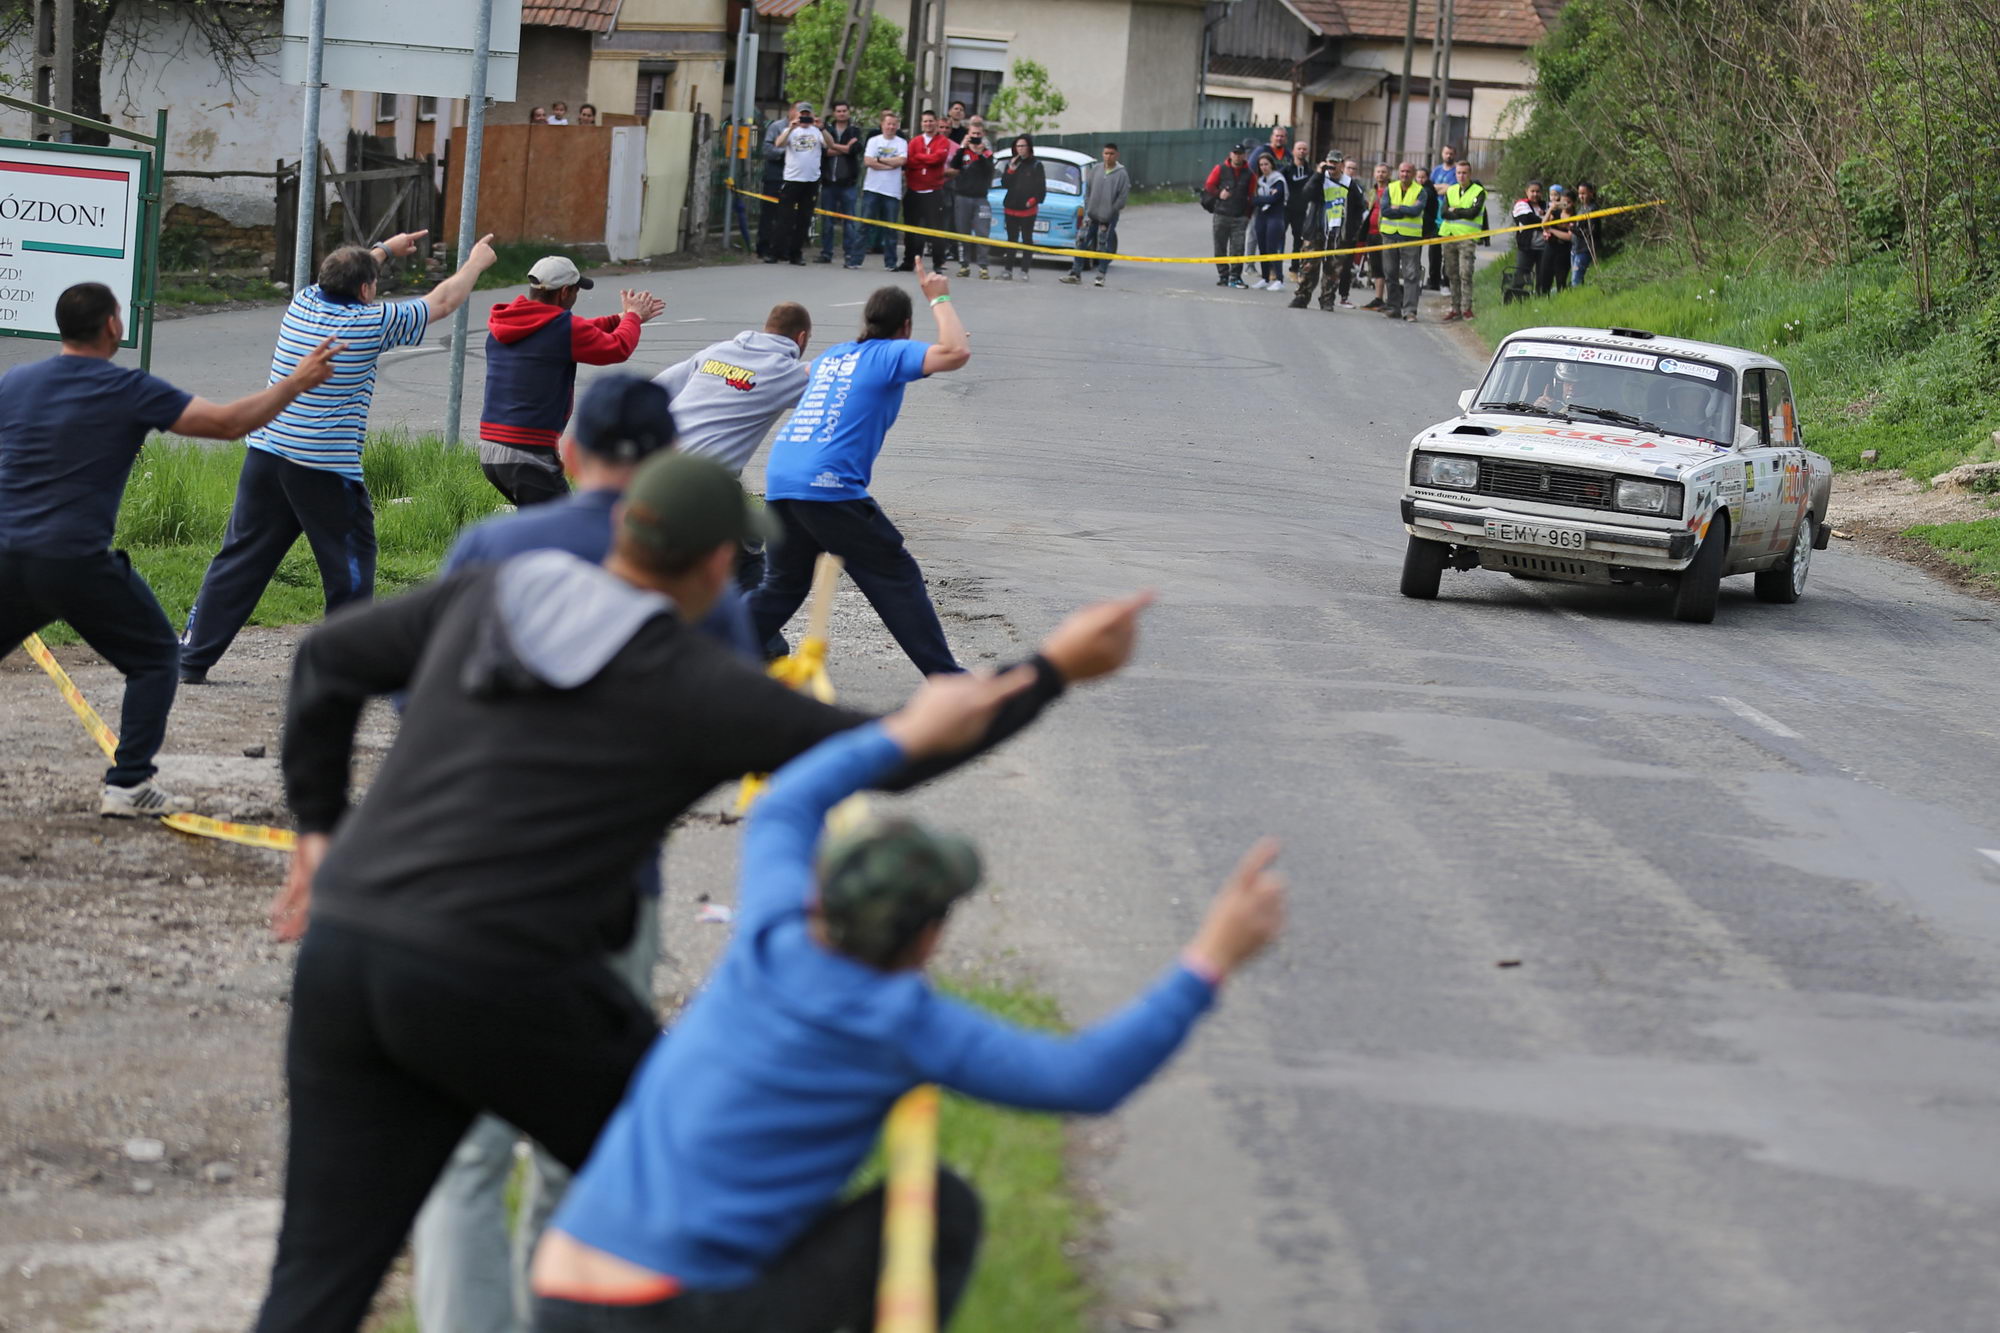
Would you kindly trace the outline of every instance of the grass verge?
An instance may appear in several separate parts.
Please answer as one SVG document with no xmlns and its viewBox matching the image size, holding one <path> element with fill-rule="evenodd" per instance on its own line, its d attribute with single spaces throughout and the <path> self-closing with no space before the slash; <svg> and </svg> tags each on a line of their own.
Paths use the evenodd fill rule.
<svg viewBox="0 0 2000 1333">
<path fill-rule="evenodd" d="M 1970 283 L 1944 294 L 1928 315 L 1918 310 L 1901 262 L 1886 255 L 1804 275 L 1740 264 L 1693 272 L 1667 251 L 1639 249 L 1606 260 L 1581 287 L 1510 305 L 1501 302 L 1503 260 L 1480 273 L 1477 331 L 1490 347 L 1516 330 L 1539 325 L 1624 326 L 1767 352 L 1789 367 L 1808 443 L 1843 469 L 1897 469 L 1920 483 L 1961 463 L 2000 458 L 1991 433 L 2000 422 L 2000 318 L 1989 295 Z M 1907 535 L 1923 539 L 1957 562 L 1990 574 L 2000 574 L 2000 519 L 1912 527 Z"/>
<path fill-rule="evenodd" d="M 1082 1333 L 1090 1291 L 1070 1255 L 1082 1242 L 1087 1216 L 1066 1180 L 1066 1135 L 1057 1116 L 1009 1110 L 947 1093 L 942 1102 L 939 1126 L 940 1160 L 977 1186 L 984 1205 L 984 1238 L 973 1280 L 951 1327 L 954 1333 Z M 1042 994 L 1014 987 L 959 983 L 946 987 L 962 998 L 1023 1026 L 1056 1031 L 1064 1026 L 1054 1002 Z M 419 1333 L 413 1311 L 406 1306 L 369 1323 L 369 1333 Z M 857 1177 L 856 1188 L 864 1188 L 881 1178 L 879 1153 Z"/>
<path fill-rule="evenodd" d="M 183 625 L 208 564 L 220 546 L 245 451 L 243 444 L 217 447 L 157 438 L 141 453 L 121 509 L 114 545 L 127 550 L 177 628 Z M 475 452 L 436 437 L 373 436 L 364 454 L 364 473 L 376 509 L 377 595 L 389 595 L 430 579 L 458 530 L 492 512 L 504 502 L 481 474 Z M 302 538 L 286 556 L 249 622 L 260 626 L 313 622 L 323 614 L 324 604 L 317 568 Z M 78 643 L 69 626 L 58 623 L 43 632 L 48 643 Z"/>
</svg>

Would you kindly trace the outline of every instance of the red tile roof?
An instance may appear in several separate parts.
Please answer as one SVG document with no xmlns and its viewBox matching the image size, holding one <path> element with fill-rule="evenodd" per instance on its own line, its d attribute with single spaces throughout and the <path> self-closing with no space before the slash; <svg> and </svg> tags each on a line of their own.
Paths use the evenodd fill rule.
<svg viewBox="0 0 2000 1333">
<path fill-rule="evenodd" d="M 574 29 L 597 33 L 609 33 L 614 27 L 620 0 L 524 0 L 521 16 L 522 25 Z"/>
<path fill-rule="evenodd" d="M 755 0 L 754 9 L 759 16 L 770 18 L 793 18 L 812 0 Z"/>
<path fill-rule="evenodd" d="M 1455 0 L 1455 41 L 1479 45 L 1526 48 L 1541 40 L 1559 12 L 1565 0 Z M 1285 0 L 1287 5 L 1326 36 L 1400 39 L 1404 34 L 1407 15 L 1407 0 Z M 1435 24 L 1439 0 L 1418 0 L 1417 31 L 1419 42 L 1427 42 Z"/>
</svg>

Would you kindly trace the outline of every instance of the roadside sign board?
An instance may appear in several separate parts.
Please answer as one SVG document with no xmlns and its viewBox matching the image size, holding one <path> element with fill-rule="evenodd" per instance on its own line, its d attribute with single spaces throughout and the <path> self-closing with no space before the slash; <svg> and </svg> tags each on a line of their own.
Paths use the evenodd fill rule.
<svg viewBox="0 0 2000 1333">
<path fill-rule="evenodd" d="M 126 346 L 137 346 L 145 229 L 146 186 L 151 154 L 136 150 L 0 140 L 0 336 L 58 339 L 54 310 L 60 293 L 79 282 L 102 282 L 118 295 L 125 308 Z"/>
<path fill-rule="evenodd" d="M 329 0 L 326 10 L 321 82 L 331 88 L 452 98 L 469 97 L 476 26 L 481 0 L 424 0 L 419 20 L 408 0 Z M 492 0 L 486 94 L 495 102 L 512 102 L 516 98 L 522 0 Z M 285 83 L 305 84 L 311 0 L 285 0 L 280 74 Z"/>
</svg>

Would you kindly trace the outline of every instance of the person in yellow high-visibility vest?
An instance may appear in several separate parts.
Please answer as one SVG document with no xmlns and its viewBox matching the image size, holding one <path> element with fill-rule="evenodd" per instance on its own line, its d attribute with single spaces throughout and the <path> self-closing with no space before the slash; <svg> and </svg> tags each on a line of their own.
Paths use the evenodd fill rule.
<svg viewBox="0 0 2000 1333">
<path fill-rule="evenodd" d="M 1445 317 L 1446 322 L 1473 318 L 1473 282 L 1477 243 L 1474 237 L 1485 228 L 1486 191 L 1482 184 L 1472 181 L 1470 163 L 1462 160 L 1455 164 L 1456 182 L 1446 189 L 1440 219 L 1439 234 L 1448 238 L 1440 247 L 1444 253 L 1444 268 L 1451 296 L 1451 309 Z"/>
<path fill-rule="evenodd" d="M 1422 239 L 1424 221 L 1435 198 L 1428 183 L 1418 179 L 1415 164 L 1406 160 L 1398 167 L 1398 179 L 1388 186 L 1381 213 L 1382 242 L 1392 245 Z M 1423 280 L 1424 256 L 1422 246 L 1406 246 L 1383 252 L 1384 270 L 1388 277 L 1386 316 L 1415 322 Z"/>
</svg>

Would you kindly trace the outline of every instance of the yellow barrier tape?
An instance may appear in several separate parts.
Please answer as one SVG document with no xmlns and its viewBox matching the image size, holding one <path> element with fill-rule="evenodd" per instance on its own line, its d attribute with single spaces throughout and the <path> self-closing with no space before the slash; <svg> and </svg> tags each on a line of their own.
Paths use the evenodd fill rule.
<svg viewBox="0 0 2000 1333">
<path fill-rule="evenodd" d="M 294 850 L 297 835 L 291 830 L 229 822 L 189 813 L 177 813 L 163 817 L 162 822 L 177 831 L 189 834 L 234 842 L 244 845 L 286 852 Z"/>
<path fill-rule="evenodd" d="M 162 822 L 180 832 L 289 852 L 295 844 L 296 836 L 291 830 L 261 826 L 239 824 L 188 813 L 178 813 L 162 817 Z M 64 698 L 107 758 L 115 759 L 117 739 L 38 636 L 31 634 L 23 642 L 23 647 L 55 682 Z"/>
<path fill-rule="evenodd" d="M 89 703 L 37 634 L 31 634 L 22 642 L 26 652 L 55 682 L 63 697 L 106 757 L 115 760 L 117 738 Z"/>
<path fill-rule="evenodd" d="M 1246 264 L 1366 254 L 1398 249 L 1423 247 L 1545 229 L 1546 223 L 1518 225 L 1450 236 L 1440 236 L 1369 246 L 1267 254 L 1182 256 L 1152 256 L 1046 246 L 1033 243 L 995 240 L 987 237 L 872 219 L 816 208 L 814 214 L 912 234 L 958 241 L 969 241 L 986 248 L 1128 262 L 1175 264 Z M 1663 206 L 1665 199 L 1594 210 L 1564 219 L 1564 223 L 1606 217 Z M 732 179 L 725 179 L 725 186 L 736 194 L 769 202 L 779 202 L 775 197 L 737 188 Z"/>
<path fill-rule="evenodd" d="M 876 1333 L 934 1333 L 937 1301 L 935 1279 L 937 1144 L 940 1093 L 934 1085 L 922 1085 L 905 1094 L 891 1110 L 884 1127 L 883 1140 L 886 1168 L 883 1232 L 883 1266 L 878 1285 Z"/>
</svg>

